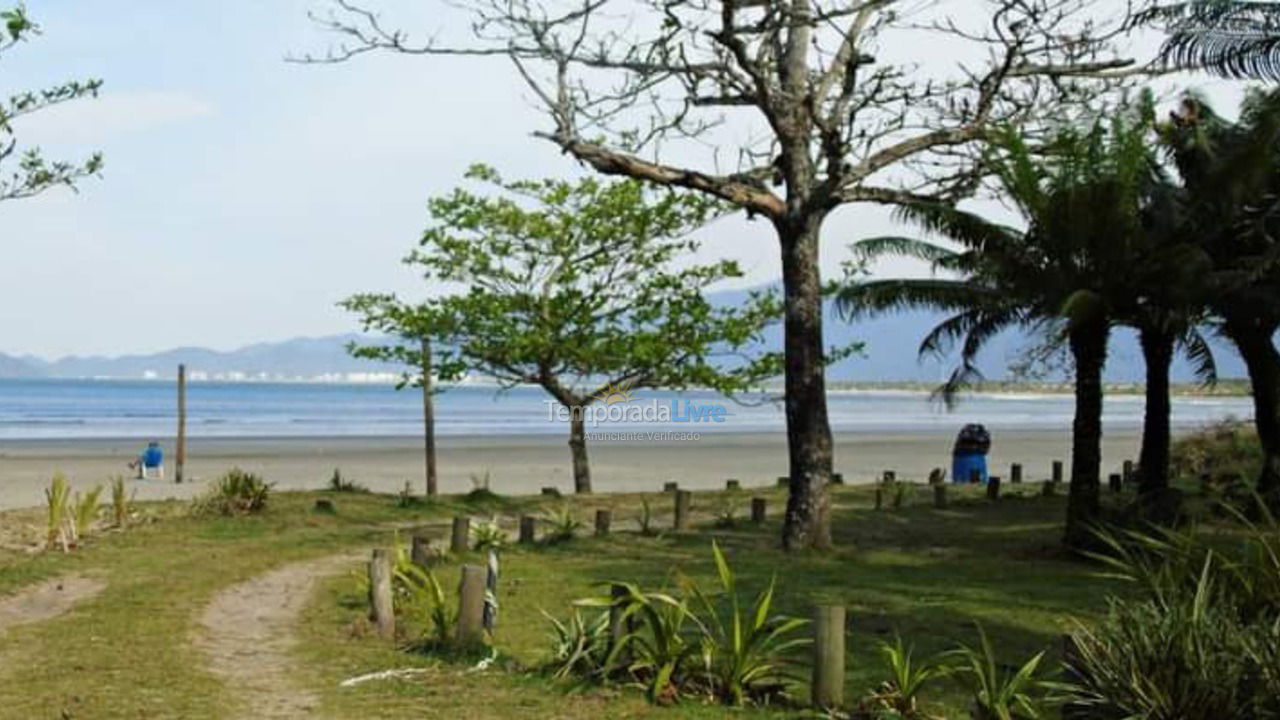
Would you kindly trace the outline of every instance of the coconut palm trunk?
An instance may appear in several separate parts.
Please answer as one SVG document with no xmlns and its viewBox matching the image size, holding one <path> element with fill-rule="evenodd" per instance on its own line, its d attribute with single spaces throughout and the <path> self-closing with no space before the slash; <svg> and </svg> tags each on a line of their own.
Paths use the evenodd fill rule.
<svg viewBox="0 0 1280 720">
<path fill-rule="evenodd" d="M 1092 544 L 1093 528 L 1100 515 L 1100 481 L 1103 395 L 1102 374 L 1106 358 L 1109 327 L 1103 319 L 1083 321 L 1069 331 L 1069 343 L 1075 366 L 1075 414 L 1073 422 L 1072 464 L 1064 542 L 1070 549 L 1086 549 Z"/>
<path fill-rule="evenodd" d="M 1139 494 L 1145 497 L 1154 496 L 1169 487 L 1169 458 L 1171 443 L 1170 371 L 1176 340 L 1172 333 L 1155 327 L 1139 329 L 1139 339 L 1145 363 L 1145 411 L 1139 460 Z"/>
<path fill-rule="evenodd" d="M 1246 365 L 1251 384 L 1255 410 L 1255 424 L 1263 454 L 1263 462 L 1257 481 L 1257 491 L 1263 495 L 1280 491 L 1280 356 L 1272 340 L 1277 328 L 1276 323 L 1229 318 L 1224 325 L 1223 331 L 1238 349 Z"/>
</svg>

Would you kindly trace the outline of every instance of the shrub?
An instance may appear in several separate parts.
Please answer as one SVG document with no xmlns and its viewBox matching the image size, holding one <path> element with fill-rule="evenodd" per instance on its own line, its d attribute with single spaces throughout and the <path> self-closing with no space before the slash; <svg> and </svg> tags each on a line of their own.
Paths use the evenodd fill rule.
<svg viewBox="0 0 1280 720">
<path fill-rule="evenodd" d="M 74 536 L 75 542 L 87 535 L 97 517 L 100 504 L 100 498 L 104 488 L 100 484 L 84 494 L 77 492 L 73 504 L 73 518 Z"/>
<path fill-rule="evenodd" d="M 553 628 L 551 658 L 546 668 L 554 679 L 560 680 L 575 678 L 588 681 L 602 680 L 609 664 L 609 611 L 598 612 L 586 618 L 580 609 L 575 608 L 569 618 L 563 622 L 544 612 L 544 616 L 549 620 Z"/>
<path fill-rule="evenodd" d="M 732 491 L 728 491 L 720 497 L 720 501 L 717 510 L 716 526 L 722 528 L 732 528 L 736 526 L 738 522 L 738 515 L 743 503 L 742 498 L 736 493 Z"/>
<path fill-rule="evenodd" d="M 265 482 L 257 475 L 233 468 L 215 481 L 208 491 L 194 501 L 192 511 L 198 516 L 219 514 L 228 516 L 258 513 L 266 507 L 272 485 Z"/>
<path fill-rule="evenodd" d="M 367 493 L 370 491 L 366 487 L 355 481 L 344 477 L 339 468 L 334 468 L 328 484 L 328 490 L 332 492 L 349 493 Z"/>
<path fill-rule="evenodd" d="M 1197 478 L 1207 473 L 1216 483 L 1230 482 L 1235 478 L 1255 478 L 1261 467 L 1262 452 L 1256 432 L 1252 424 L 1233 419 L 1228 419 L 1207 427 L 1193 434 L 1179 438 L 1172 445 L 1170 458 L 1171 468 L 1175 476 Z"/>
<path fill-rule="evenodd" d="M 1107 616 L 1094 627 L 1079 625 L 1072 635 L 1077 655 L 1070 667 L 1078 685 L 1071 692 L 1073 701 L 1106 717 L 1139 717 L 1154 720 L 1198 720 L 1223 717 L 1280 718 L 1280 558 L 1280 526 L 1261 503 L 1255 503 L 1261 518 L 1254 522 L 1230 507 L 1223 511 L 1235 520 L 1234 527 L 1218 528 L 1212 534 L 1199 528 L 1098 533 L 1107 552 L 1095 556 L 1107 565 L 1110 574 L 1138 586 L 1138 596 L 1110 597 Z"/>
</svg>

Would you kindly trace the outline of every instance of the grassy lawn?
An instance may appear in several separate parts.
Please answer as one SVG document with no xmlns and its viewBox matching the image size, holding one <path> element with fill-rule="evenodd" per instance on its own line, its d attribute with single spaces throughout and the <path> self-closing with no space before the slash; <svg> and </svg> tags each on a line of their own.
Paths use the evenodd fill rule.
<svg viewBox="0 0 1280 720">
<path fill-rule="evenodd" d="M 976 640 L 974 622 L 981 624 L 1009 664 L 1043 649 L 1055 654 L 1071 617 L 1087 618 L 1102 609 L 1107 586 L 1088 566 L 1059 557 L 1057 548 L 1064 498 L 1040 498 L 1034 483 L 991 505 L 974 490 L 952 488 L 953 503 L 946 511 L 930 508 L 928 488 L 918 487 L 902 509 L 873 510 L 870 488 L 838 488 L 833 528 L 840 549 L 830 554 L 785 555 L 776 549 L 783 494 L 776 489 L 741 493 L 769 497 L 771 519 L 763 526 L 711 527 L 723 493 L 697 493 L 693 503 L 702 523 L 695 531 L 644 538 L 635 531 L 640 495 L 571 499 L 585 521 L 596 507 L 614 507 L 613 536 L 583 536 L 569 543 L 504 551 L 497 643 L 505 669 L 474 672 L 468 664 L 399 651 L 368 632 L 364 602 L 354 575 L 326 579 L 303 614 L 295 656 L 298 682 L 320 694 L 323 716 L 398 718 L 433 716 L 471 718 L 723 717 L 724 709 L 688 703 L 675 708 L 652 708 L 633 690 L 610 688 L 571 693 L 530 672 L 549 652 L 548 625 L 541 611 L 564 617 L 572 600 L 599 592 L 599 584 L 619 578 L 661 588 L 679 572 L 712 587 L 711 542 L 722 544 L 746 588 L 754 591 L 776 575 L 781 610 L 807 616 L 815 602 L 840 602 L 850 609 L 848 698 L 857 698 L 880 680 L 875 643 L 899 632 L 925 654 Z M 177 503 L 144 506 L 152 521 L 92 537 L 87 547 L 71 554 L 0 552 L 0 596 L 44 578 L 71 573 L 105 578 L 108 588 L 59 618 L 12 629 L 0 639 L 0 718 L 219 718 L 237 711 L 236 690 L 209 673 L 191 642 L 198 613 L 219 590 L 291 561 L 390 544 L 395 533 L 415 526 L 442 526 L 457 512 L 483 519 L 496 512 L 511 527 L 517 513 L 551 505 L 545 498 L 504 499 L 479 505 L 458 498 L 402 509 L 391 496 L 335 493 L 336 515 L 315 514 L 311 508 L 319 493 L 283 493 L 272 497 L 267 513 L 249 518 L 194 519 Z M 427 668 L 413 679 L 375 681 L 340 689 L 339 681 L 362 673 L 412 666 Z M 944 682 L 932 693 L 946 717 L 964 717 L 964 697 Z M 648 495 L 662 522 L 669 524 L 670 495 Z M 452 562 L 436 572 L 449 590 L 458 582 Z M 9 513 L 1 521 L 37 523 L 32 513 Z M 742 711 L 737 715 L 769 717 L 768 711 Z"/>
</svg>

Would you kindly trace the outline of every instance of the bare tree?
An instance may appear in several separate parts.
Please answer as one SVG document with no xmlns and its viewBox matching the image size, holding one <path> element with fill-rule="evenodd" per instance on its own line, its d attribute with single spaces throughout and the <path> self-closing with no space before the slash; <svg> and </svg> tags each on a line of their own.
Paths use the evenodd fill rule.
<svg viewBox="0 0 1280 720">
<path fill-rule="evenodd" d="M 773 224 L 780 244 L 785 302 L 786 404 L 791 484 L 782 542 L 787 549 L 830 546 L 828 485 L 833 461 L 825 393 L 819 237 L 825 218 L 843 204 L 956 200 L 976 190 L 983 175 L 981 141 L 991 128 L 1014 123 L 1032 133 L 1074 115 L 1142 70 L 1117 52 L 1133 6 L 1113 0 L 974 0 L 966 2 L 891 0 L 454 0 L 449 6 L 471 14 L 470 32 L 457 42 L 442 34 L 418 40 L 353 0 L 336 0 L 333 7 L 315 20 L 342 37 L 327 54 L 302 61 L 341 62 L 378 49 L 412 55 L 498 57 L 508 59 L 546 115 L 548 126 L 534 133 L 598 172 L 698 190 L 733 203 Z M 926 47 L 950 61 L 915 61 Z M 726 146 L 734 150 L 731 162 L 719 159 Z"/>
</svg>

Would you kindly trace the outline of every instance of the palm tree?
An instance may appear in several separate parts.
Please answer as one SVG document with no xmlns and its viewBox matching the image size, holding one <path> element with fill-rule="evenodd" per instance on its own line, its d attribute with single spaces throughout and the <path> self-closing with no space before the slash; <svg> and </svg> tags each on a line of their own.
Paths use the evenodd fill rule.
<svg viewBox="0 0 1280 720">
<path fill-rule="evenodd" d="M 1221 333 L 1235 344 L 1245 363 L 1252 386 L 1256 425 L 1264 457 L 1256 488 L 1263 494 L 1280 493 L 1280 357 L 1273 340 L 1280 327 L 1280 159 L 1280 91 L 1253 93 L 1245 99 L 1239 121 L 1233 124 L 1219 117 L 1200 99 L 1188 96 L 1165 130 L 1164 141 L 1171 151 L 1192 199 L 1188 223 L 1200 235 L 1211 260 L 1213 288 L 1209 306 Z"/>
<path fill-rule="evenodd" d="M 1186 69 L 1203 69 L 1223 77 L 1253 79 L 1280 80 L 1280 4 L 1273 1 L 1239 0 L 1194 0 L 1157 6 L 1138 16 L 1137 23 L 1163 25 L 1168 35 L 1159 52 L 1159 59 L 1168 66 Z"/>
<path fill-rule="evenodd" d="M 989 155 L 1000 190 L 1026 222 L 1026 230 L 1002 225 L 954 207 L 937 204 L 909 206 L 900 211 L 901 218 L 959 245 L 957 250 L 909 237 L 874 238 L 855 244 L 853 251 L 864 259 L 888 253 L 924 258 L 947 277 L 874 281 L 847 286 L 837 297 L 846 315 L 925 307 L 953 313 L 922 340 L 921 353 L 943 352 L 959 342 L 961 363 L 942 390 L 948 396 L 977 375 L 975 358 L 986 342 L 1003 329 L 1018 326 L 1064 335 L 1076 368 L 1071 480 L 1064 542 L 1075 549 L 1091 544 L 1091 525 L 1098 519 L 1103 371 L 1111 326 L 1140 314 L 1138 288 L 1158 282 L 1160 261 L 1144 224 L 1143 205 L 1160 176 L 1149 142 L 1150 112 L 1141 112 L 1137 118 L 1120 115 L 1109 125 L 1096 125 L 1085 132 L 1064 131 L 1048 146 L 1034 150 L 1012 132 L 1002 136 Z"/>
</svg>

